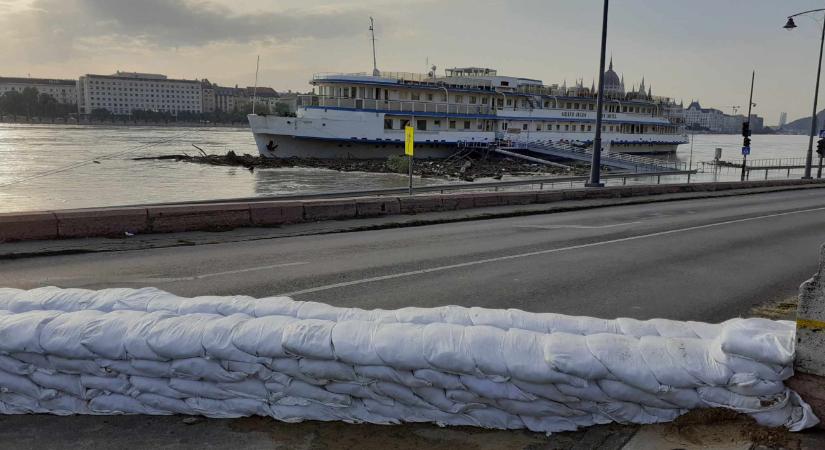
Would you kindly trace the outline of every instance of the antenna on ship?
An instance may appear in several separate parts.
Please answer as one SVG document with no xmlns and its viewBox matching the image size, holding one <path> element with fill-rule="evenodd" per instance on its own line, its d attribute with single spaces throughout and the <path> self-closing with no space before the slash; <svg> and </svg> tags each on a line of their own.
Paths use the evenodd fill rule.
<svg viewBox="0 0 825 450">
<path fill-rule="evenodd" d="M 255 83 L 253 89 L 252 109 L 252 113 L 254 116 L 255 112 L 256 97 L 257 91 L 258 79 L 259 67 L 260 57 L 258 54 L 256 64 Z"/>
<path fill-rule="evenodd" d="M 374 23 L 373 17 L 370 17 L 370 25 L 369 29 L 371 33 L 372 48 L 374 65 L 373 72 L 373 76 L 380 76 L 380 72 L 377 68 L 376 51 L 375 46 Z"/>
</svg>

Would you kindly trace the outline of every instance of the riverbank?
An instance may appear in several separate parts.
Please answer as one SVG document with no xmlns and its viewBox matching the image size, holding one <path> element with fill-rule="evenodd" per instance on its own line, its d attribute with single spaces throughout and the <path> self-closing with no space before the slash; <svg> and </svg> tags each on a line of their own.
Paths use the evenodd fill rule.
<svg viewBox="0 0 825 450">
<path fill-rule="evenodd" d="M 182 154 L 133 158 L 138 161 L 153 160 L 168 160 L 216 166 L 229 166 L 244 167 L 251 171 L 260 168 L 291 168 L 295 167 L 327 169 L 344 172 L 395 173 L 408 174 L 407 159 L 402 156 L 371 160 L 353 159 L 289 158 L 270 159 L 247 154 L 239 155 L 230 150 L 226 155 L 210 155 L 206 154 L 197 156 Z M 425 178 L 450 178 L 465 181 L 473 181 L 480 178 L 500 179 L 507 176 L 552 175 L 583 175 L 587 170 L 585 166 L 574 166 L 569 169 L 520 161 L 508 158 L 471 158 L 464 157 L 436 160 L 415 160 L 413 166 L 413 174 Z"/>
<path fill-rule="evenodd" d="M 178 127 L 184 128 L 199 127 L 203 128 L 210 127 L 249 129 L 248 122 L 244 121 L 227 122 L 195 121 L 152 121 L 134 120 L 119 116 L 116 118 L 105 120 L 99 119 L 95 119 L 85 116 L 80 119 L 73 117 L 32 117 L 5 115 L 0 115 L 0 123 L 7 124 L 36 125 L 66 125 L 89 126 L 108 126 L 143 127 L 161 127 L 165 128 Z"/>
</svg>

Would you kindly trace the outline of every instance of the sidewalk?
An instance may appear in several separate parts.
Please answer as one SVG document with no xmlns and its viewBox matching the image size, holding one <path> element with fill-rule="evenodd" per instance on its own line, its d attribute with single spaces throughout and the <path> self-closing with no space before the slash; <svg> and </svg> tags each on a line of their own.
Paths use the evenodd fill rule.
<svg viewBox="0 0 825 450">
<path fill-rule="evenodd" d="M 212 419 L 178 416 L 77 416 L 63 417 L 40 415 L 0 416 L 0 438 L 3 448 L 16 449 L 38 448 L 43 450 L 69 448 L 80 450 L 103 448 L 158 449 L 166 448 L 187 449 L 229 448 L 236 449 L 286 449 L 441 450 L 474 449 L 574 450 L 587 449 L 622 450 L 697 449 L 818 449 L 825 448 L 825 430 L 810 430 L 800 433 L 791 433 L 783 429 L 770 429 L 757 426 L 747 418 L 738 417 L 726 411 L 707 410 L 687 414 L 673 423 L 643 426 L 610 424 L 547 436 L 526 431 L 505 431 L 460 427 L 441 428 L 425 424 L 408 424 L 396 426 L 316 422 L 286 423 L 259 417 L 236 419 Z"/>
</svg>

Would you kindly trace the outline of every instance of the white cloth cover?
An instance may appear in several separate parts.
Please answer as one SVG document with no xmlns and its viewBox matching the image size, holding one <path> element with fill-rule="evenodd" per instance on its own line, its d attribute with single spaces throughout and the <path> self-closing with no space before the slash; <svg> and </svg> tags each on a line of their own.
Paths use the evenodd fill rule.
<svg viewBox="0 0 825 450">
<path fill-rule="evenodd" d="M 89 290 L 48 287 L 25 291 L 0 287 L 0 414 L 196 414 L 212 417 L 270 416 L 281 421 L 337 420 L 383 424 L 419 422 L 504 429 L 522 429 L 550 433 L 610 422 L 651 423 L 670 421 L 693 408 L 725 407 L 750 415 L 759 423 L 797 431 L 819 423 L 808 405 L 782 382 L 792 375 L 795 329 L 793 322 L 758 319 L 734 319 L 718 324 L 664 320 L 604 319 L 455 306 L 366 311 L 280 297 L 256 299 L 244 296 L 183 298 L 154 288 Z"/>
</svg>

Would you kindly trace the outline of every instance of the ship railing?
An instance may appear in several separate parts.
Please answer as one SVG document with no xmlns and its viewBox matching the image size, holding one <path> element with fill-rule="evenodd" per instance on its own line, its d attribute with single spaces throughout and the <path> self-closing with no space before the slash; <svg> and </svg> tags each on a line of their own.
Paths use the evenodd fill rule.
<svg viewBox="0 0 825 450">
<path fill-rule="evenodd" d="M 457 104 L 438 102 L 431 102 L 408 100 L 385 100 L 316 96 L 298 96 L 298 107 L 308 107 L 335 108 L 406 113 L 420 113 L 454 115 L 493 115 L 492 109 L 488 106 L 484 105 Z"/>
</svg>

